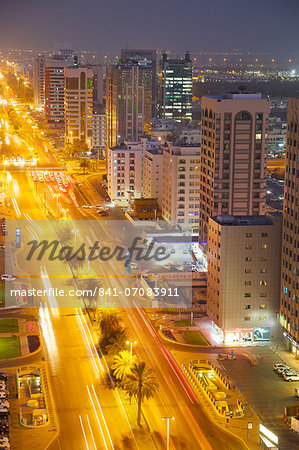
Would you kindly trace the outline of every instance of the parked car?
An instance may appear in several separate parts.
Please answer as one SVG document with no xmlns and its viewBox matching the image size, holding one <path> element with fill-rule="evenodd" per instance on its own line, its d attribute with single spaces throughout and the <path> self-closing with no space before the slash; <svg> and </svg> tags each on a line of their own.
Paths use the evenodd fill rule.
<svg viewBox="0 0 299 450">
<path fill-rule="evenodd" d="M 1 280 L 4 281 L 12 281 L 16 279 L 14 275 L 4 274 L 1 275 Z"/>
<path fill-rule="evenodd" d="M 287 373 L 283 375 L 284 380 L 287 381 L 299 381 L 299 373 Z"/>
<path fill-rule="evenodd" d="M 7 399 L 8 393 L 9 392 L 0 390 L 0 399 Z"/>
<path fill-rule="evenodd" d="M 281 367 L 276 370 L 277 373 L 280 374 L 286 371 L 291 370 L 289 366 L 285 365 L 284 367 Z"/>
<path fill-rule="evenodd" d="M 7 401 L 9 400 L 0 400 L 0 407 L 3 406 L 9 408 L 10 406 L 9 402 Z"/>
</svg>

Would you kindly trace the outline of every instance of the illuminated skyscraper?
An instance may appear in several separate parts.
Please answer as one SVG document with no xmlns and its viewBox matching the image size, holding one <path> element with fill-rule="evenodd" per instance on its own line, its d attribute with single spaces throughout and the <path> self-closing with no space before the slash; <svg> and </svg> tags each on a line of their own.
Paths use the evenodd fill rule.
<svg viewBox="0 0 299 450">
<path fill-rule="evenodd" d="M 65 68 L 65 136 L 67 142 L 73 142 L 75 138 L 84 141 L 85 141 L 89 148 L 92 148 L 93 125 L 93 92 L 92 79 L 93 73 L 91 68 L 77 67 L 79 68 Z"/>
<path fill-rule="evenodd" d="M 202 114 L 201 155 L 200 174 L 200 181 L 199 236 L 200 242 L 207 240 L 209 217 L 216 215 L 261 215 L 265 214 L 266 194 L 266 139 L 270 106 L 269 102 L 262 98 L 261 94 L 253 94 L 242 91 L 229 93 L 213 97 L 202 97 Z"/>
<path fill-rule="evenodd" d="M 44 55 L 39 55 L 34 59 L 33 68 L 33 86 L 34 100 L 34 104 L 35 108 L 40 109 L 44 108 L 44 100 L 45 102 L 44 93 L 44 86 L 45 64 L 45 59 Z"/>
<path fill-rule="evenodd" d="M 151 129 L 152 107 L 152 71 L 150 67 L 142 67 L 137 63 L 127 63 L 108 67 L 106 75 L 106 105 L 107 127 L 107 138 L 109 147 L 113 147 L 125 140 L 134 141 L 138 141 L 140 137 L 150 136 Z"/>
<path fill-rule="evenodd" d="M 190 54 L 187 52 L 184 59 L 168 59 L 167 54 L 162 55 L 161 67 L 160 90 L 160 117 L 171 119 L 181 122 L 183 120 L 192 120 L 192 62 L 190 58 Z"/>
<path fill-rule="evenodd" d="M 290 349 L 298 358 L 299 354 L 299 254 L 299 99 L 292 98 L 288 100 L 287 129 L 287 137 L 285 171 L 284 205 L 283 212 L 282 254 L 281 275 L 281 292 L 280 315 L 280 322 L 284 328 L 284 334 Z"/>
</svg>

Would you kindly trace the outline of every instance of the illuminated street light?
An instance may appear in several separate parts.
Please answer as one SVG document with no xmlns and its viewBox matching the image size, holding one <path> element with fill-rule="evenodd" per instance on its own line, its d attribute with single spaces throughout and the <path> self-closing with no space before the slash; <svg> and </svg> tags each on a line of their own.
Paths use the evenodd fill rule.
<svg viewBox="0 0 299 450">
<path fill-rule="evenodd" d="M 132 362 L 133 350 L 133 345 L 136 345 L 137 342 L 135 341 L 127 341 L 126 344 L 129 345 L 130 345 L 130 354 L 131 360 Z"/>
<path fill-rule="evenodd" d="M 175 418 L 171 416 L 165 416 L 167 417 L 162 417 L 163 422 L 165 419 L 167 422 L 167 436 L 166 449 L 169 450 L 170 433 L 170 420 L 175 420 Z"/>
</svg>

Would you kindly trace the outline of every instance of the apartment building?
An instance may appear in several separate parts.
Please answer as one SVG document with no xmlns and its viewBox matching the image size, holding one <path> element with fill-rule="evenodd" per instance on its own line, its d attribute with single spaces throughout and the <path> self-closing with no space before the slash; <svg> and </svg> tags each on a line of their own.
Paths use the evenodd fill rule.
<svg viewBox="0 0 299 450">
<path fill-rule="evenodd" d="M 158 140 L 158 144 L 156 148 L 148 149 L 145 151 L 143 161 L 143 197 L 148 198 L 157 199 L 158 203 L 160 209 L 162 209 L 163 185 L 163 150 L 161 149 Z"/>
<path fill-rule="evenodd" d="M 106 118 L 105 105 L 93 105 L 93 127 L 92 136 L 93 150 L 96 150 L 99 158 L 101 159 L 106 156 Z"/>
<path fill-rule="evenodd" d="M 73 143 L 75 139 L 79 139 L 81 141 L 85 141 L 90 150 L 93 146 L 93 88 L 92 79 L 93 73 L 90 68 L 82 67 L 75 68 L 65 68 L 65 138 L 66 142 Z"/>
<path fill-rule="evenodd" d="M 202 97 L 202 123 L 200 177 L 199 230 L 199 241 L 203 243 L 207 242 L 209 217 L 216 215 L 264 215 L 266 202 L 265 182 L 267 153 L 266 148 L 266 138 L 268 127 L 268 118 L 271 104 L 259 94 L 254 94 L 241 91 L 224 93 L 222 96 Z"/>
<path fill-rule="evenodd" d="M 282 215 L 278 213 L 269 213 L 265 215 L 243 216 L 220 215 L 209 218 L 208 241 L 207 312 L 222 341 L 226 343 L 250 341 L 268 341 L 277 337 L 277 330 L 279 310 L 280 275 L 281 265 L 281 245 Z"/>
<path fill-rule="evenodd" d="M 33 66 L 33 88 L 34 104 L 35 108 L 41 110 L 44 108 L 45 98 L 45 88 L 44 84 L 45 68 L 45 55 L 39 55 L 34 59 Z"/>
<path fill-rule="evenodd" d="M 282 251 L 281 274 L 280 318 L 280 322 L 284 329 L 284 336 L 289 348 L 298 359 L 299 355 L 299 255 L 299 99 L 290 98 L 288 102 L 287 121 L 287 138 L 286 145 L 284 201 L 283 215 Z"/>
<path fill-rule="evenodd" d="M 198 228 L 199 218 L 199 204 L 200 182 L 200 146 L 191 144 L 177 145 L 170 143 L 166 146 L 161 147 L 163 151 L 163 166 L 162 205 L 162 217 L 171 224 L 191 228 Z"/>
</svg>

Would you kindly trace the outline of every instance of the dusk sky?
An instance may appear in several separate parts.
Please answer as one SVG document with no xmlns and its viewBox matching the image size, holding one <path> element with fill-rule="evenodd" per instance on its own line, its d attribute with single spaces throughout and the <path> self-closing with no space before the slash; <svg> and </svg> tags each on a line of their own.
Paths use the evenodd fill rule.
<svg viewBox="0 0 299 450">
<path fill-rule="evenodd" d="M 292 55 L 298 52 L 299 32 L 298 24 L 299 4 L 298 0 L 252 0 L 248 3 L 237 0 L 153 0 L 149 1 L 135 0 L 115 0 L 111 1 L 89 0 L 15 0 L 7 1 L 1 0 L 0 48 L 17 48 L 50 49 L 54 41 L 72 42 L 74 48 L 102 51 L 117 51 L 124 46 L 134 47 L 168 49 L 174 52 L 183 52 L 188 48 L 191 52 L 202 51 L 230 50 L 236 48 L 243 50 L 264 51 L 275 55 L 286 54 Z"/>
</svg>

